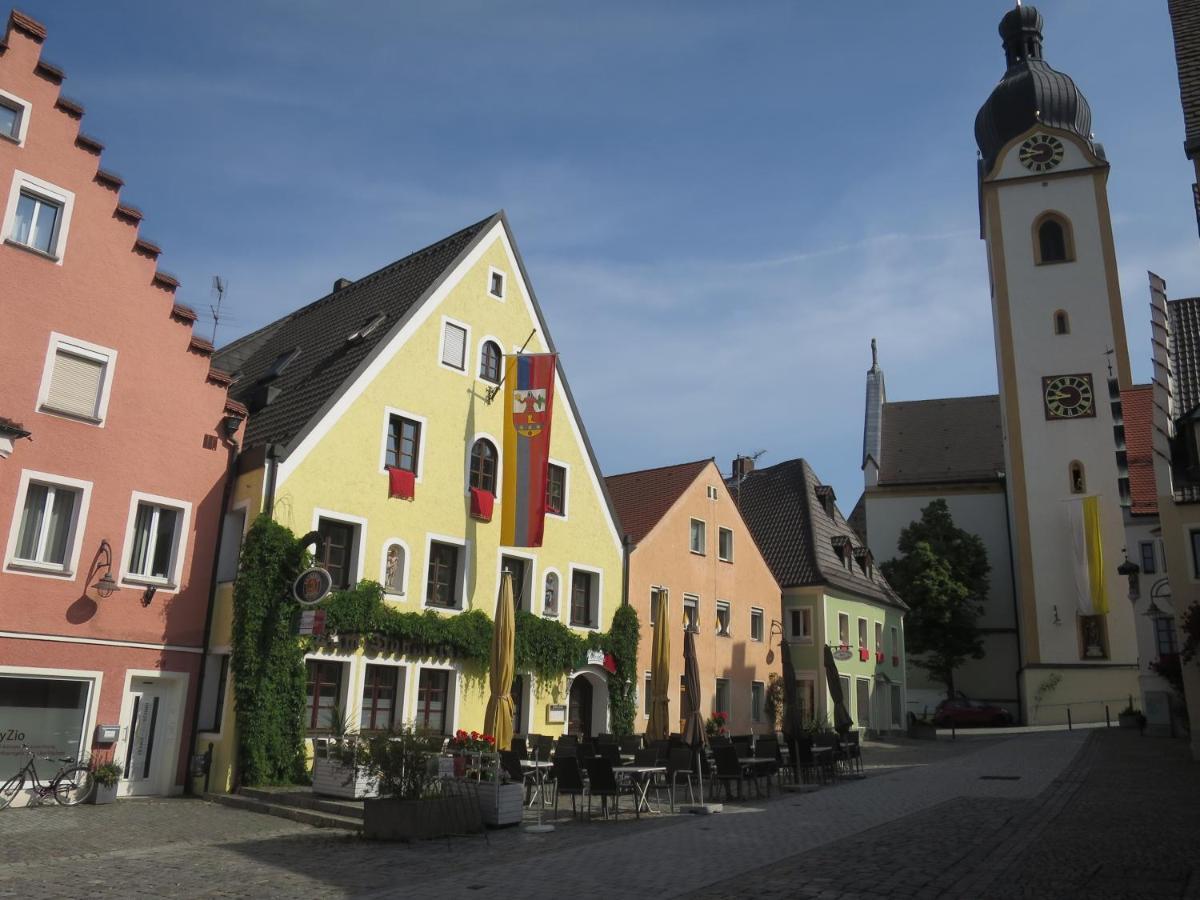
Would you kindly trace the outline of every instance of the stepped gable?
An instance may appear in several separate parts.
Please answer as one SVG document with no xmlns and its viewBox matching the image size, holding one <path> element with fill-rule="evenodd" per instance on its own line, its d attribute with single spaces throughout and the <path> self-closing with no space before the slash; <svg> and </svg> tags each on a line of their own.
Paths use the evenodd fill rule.
<svg viewBox="0 0 1200 900">
<path fill-rule="evenodd" d="M 409 315 L 469 249 L 474 240 L 502 218 L 499 212 L 347 285 L 219 350 L 214 359 L 215 366 L 237 377 L 230 394 L 252 411 L 246 435 L 246 446 L 268 443 L 290 444 L 311 420 L 332 404 L 345 380 L 385 345 L 399 323 Z M 353 341 L 349 337 L 382 312 L 386 319 L 367 335 Z"/>
<path fill-rule="evenodd" d="M 795 459 L 748 473 L 740 482 L 729 481 L 729 490 L 767 563 L 782 588 L 827 585 L 843 589 L 861 597 L 903 609 L 907 607 L 872 562 L 869 551 L 841 513 L 828 491 L 817 492 L 823 486 L 805 459 Z"/>
<path fill-rule="evenodd" d="M 82 151 L 98 158 L 93 183 L 114 196 L 113 218 L 135 226 L 128 251 L 144 259 L 155 260 L 162 251 L 157 245 L 138 236 L 137 231 L 143 217 L 140 210 L 120 201 L 120 192 L 125 182 L 121 177 L 99 165 L 104 144 L 76 129 L 75 145 Z M 47 31 L 44 25 L 21 11 L 14 9 L 10 11 L 5 33 L 0 45 L 0 52 L 8 52 L 14 45 L 14 40 L 28 39 L 40 46 L 47 39 Z M 181 283 L 172 275 L 156 268 L 150 273 L 149 283 L 170 295 L 173 301 L 162 312 L 190 329 L 196 317 L 193 312 L 190 317 L 178 313 L 180 307 L 174 301 L 174 295 Z M 82 104 L 59 93 L 52 108 L 79 124 L 85 112 Z M 63 70 L 43 59 L 39 50 L 34 72 L 57 85 L 67 77 Z M 190 338 L 189 351 L 211 354 L 213 346 L 203 339 Z M 207 381 L 218 386 L 224 386 L 219 375 L 211 371 Z M 231 414 L 240 415 L 234 410 L 227 409 Z"/>
<path fill-rule="evenodd" d="M 620 523 L 628 539 L 634 544 L 640 543 L 667 513 L 678 499 L 713 459 L 703 460 L 631 472 L 606 477 L 605 481 Z"/>
</svg>

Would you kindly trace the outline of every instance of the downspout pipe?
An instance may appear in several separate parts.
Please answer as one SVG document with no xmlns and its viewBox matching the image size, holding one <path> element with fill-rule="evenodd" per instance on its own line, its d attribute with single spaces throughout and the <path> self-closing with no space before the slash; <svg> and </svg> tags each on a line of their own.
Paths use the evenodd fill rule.
<svg viewBox="0 0 1200 900">
<path fill-rule="evenodd" d="M 622 538 L 622 592 L 621 605 L 625 606 L 629 605 L 629 589 L 630 567 L 630 560 L 632 549 L 632 545 L 628 535 L 623 533 Z"/>
<path fill-rule="evenodd" d="M 236 480 L 236 465 L 240 448 L 235 439 L 227 442 L 227 459 L 224 488 L 217 522 L 215 551 L 213 555 L 203 637 L 202 652 L 192 716 L 188 736 L 188 764 L 184 788 L 185 795 L 194 796 L 194 779 L 191 769 L 191 757 L 196 754 L 201 701 L 211 643 L 211 629 L 214 616 L 219 567 L 222 545 L 224 521 L 229 509 Z"/>
<path fill-rule="evenodd" d="M 1002 485 L 1004 499 L 1006 531 L 1008 546 L 1008 558 L 1018 659 L 1015 676 L 1017 695 L 1019 719 L 1025 719 L 1021 676 L 1023 671 L 1024 659 L 1022 643 L 1022 626 L 1017 592 L 1018 588 L 1015 566 L 1012 525 L 1006 472 L 996 472 Z"/>
</svg>

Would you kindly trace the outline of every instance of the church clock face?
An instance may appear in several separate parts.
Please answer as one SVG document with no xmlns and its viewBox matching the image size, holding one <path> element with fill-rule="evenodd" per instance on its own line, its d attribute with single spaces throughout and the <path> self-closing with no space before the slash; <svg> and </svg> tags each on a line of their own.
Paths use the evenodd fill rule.
<svg viewBox="0 0 1200 900">
<path fill-rule="evenodd" d="M 1062 162 L 1064 155 L 1064 146 L 1058 138 L 1038 132 L 1025 140 L 1021 145 L 1019 151 L 1019 161 L 1028 169 L 1034 172 L 1046 172 L 1056 167 Z"/>
<path fill-rule="evenodd" d="M 1069 375 L 1048 376 L 1043 378 L 1043 392 L 1045 415 L 1048 420 L 1064 420 L 1096 416 L 1092 379 L 1090 374 L 1073 374 Z"/>
</svg>

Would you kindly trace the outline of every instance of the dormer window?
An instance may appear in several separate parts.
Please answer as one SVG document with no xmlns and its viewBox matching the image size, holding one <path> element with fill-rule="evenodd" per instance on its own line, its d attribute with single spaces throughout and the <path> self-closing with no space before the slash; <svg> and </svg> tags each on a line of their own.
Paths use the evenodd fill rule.
<svg viewBox="0 0 1200 900">
<path fill-rule="evenodd" d="M 296 347 L 282 353 L 277 357 L 262 380 L 271 380 L 279 378 L 287 368 L 296 358 L 300 353 L 300 348 Z"/>
<path fill-rule="evenodd" d="M 844 568 L 850 569 L 852 564 L 852 548 L 850 540 L 846 535 L 833 535 L 830 540 L 835 553 Z"/>
<path fill-rule="evenodd" d="M 816 497 L 826 514 L 831 517 L 834 515 L 834 511 L 836 498 L 833 488 L 829 485 L 817 485 L 814 490 Z"/>
</svg>

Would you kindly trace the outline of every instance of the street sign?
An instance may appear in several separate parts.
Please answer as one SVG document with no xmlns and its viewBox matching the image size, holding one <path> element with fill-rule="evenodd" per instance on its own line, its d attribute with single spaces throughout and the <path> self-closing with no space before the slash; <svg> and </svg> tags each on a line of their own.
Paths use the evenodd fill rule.
<svg viewBox="0 0 1200 900">
<path fill-rule="evenodd" d="M 297 578 L 293 586 L 293 594 L 296 600 L 304 606 L 317 606 L 332 590 L 332 578 L 328 571 L 319 567 L 313 567 L 302 572 Z"/>
</svg>

